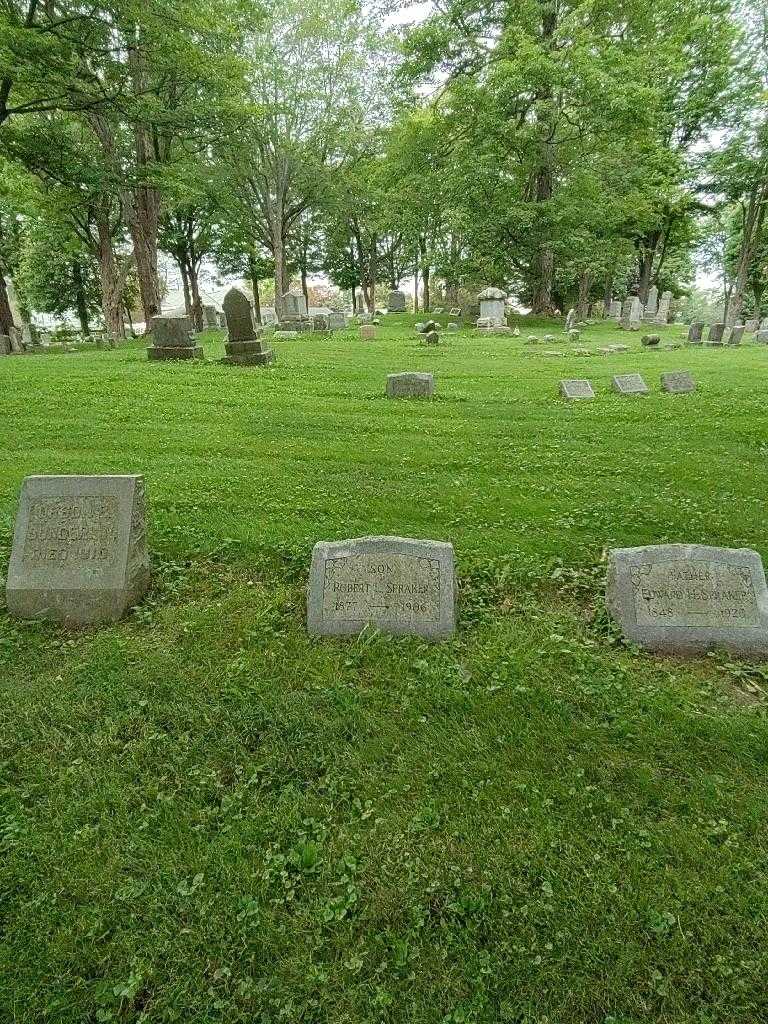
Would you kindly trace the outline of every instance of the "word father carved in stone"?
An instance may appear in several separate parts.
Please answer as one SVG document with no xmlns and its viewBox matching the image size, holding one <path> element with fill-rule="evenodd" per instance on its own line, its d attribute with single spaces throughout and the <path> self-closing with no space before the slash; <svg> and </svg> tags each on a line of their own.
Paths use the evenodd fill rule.
<svg viewBox="0 0 768 1024">
<path fill-rule="evenodd" d="M 659 545 L 613 550 L 610 554 L 607 600 L 608 609 L 629 639 L 650 650 L 669 653 L 691 653 L 719 646 L 737 653 L 768 655 L 768 593 L 762 561 L 756 551 L 689 545 Z"/>
<path fill-rule="evenodd" d="M 397 635 L 412 634 L 434 639 L 448 637 L 455 632 L 455 587 L 453 546 L 448 543 L 392 537 L 367 537 L 331 543 L 319 542 L 313 550 L 308 591 L 308 631 L 317 635 L 341 635 L 358 634 L 369 624 L 384 632 Z"/>
<path fill-rule="evenodd" d="M 54 619 L 74 624 L 88 624 L 116 620 L 143 597 L 149 585 L 149 561 L 146 544 L 143 477 L 137 476 L 31 476 L 23 482 L 6 587 L 8 611 L 17 617 Z"/>
</svg>

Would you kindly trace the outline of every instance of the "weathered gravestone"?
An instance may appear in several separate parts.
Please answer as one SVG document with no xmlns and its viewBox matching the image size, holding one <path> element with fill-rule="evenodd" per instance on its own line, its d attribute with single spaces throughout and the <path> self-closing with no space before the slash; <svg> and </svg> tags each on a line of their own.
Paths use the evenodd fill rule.
<svg viewBox="0 0 768 1024">
<path fill-rule="evenodd" d="M 398 289 L 394 289 L 388 293 L 387 302 L 387 309 L 389 313 L 406 313 L 406 294 Z"/>
<path fill-rule="evenodd" d="M 167 360 L 198 359 L 203 357 L 203 349 L 196 344 L 194 331 L 190 318 L 185 316 L 178 317 L 162 316 L 152 317 L 151 324 L 152 346 L 147 349 L 147 355 L 150 360 Z"/>
<path fill-rule="evenodd" d="M 703 331 L 705 326 L 703 322 L 692 322 L 690 325 L 687 339 L 689 344 L 702 344 Z"/>
<path fill-rule="evenodd" d="M 218 315 L 215 306 L 207 304 L 203 304 L 202 308 L 203 324 L 205 329 L 218 327 Z"/>
<path fill-rule="evenodd" d="M 595 393 L 591 381 L 584 379 L 566 379 L 560 381 L 560 392 L 561 396 L 569 400 L 595 399 Z"/>
<path fill-rule="evenodd" d="M 655 335 L 643 335 L 641 339 L 641 344 L 645 347 L 657 347 L 660 343 L 661 339 L 659 335 L 653 334 Z"/>
<path fill-rule="evenodd" d="M 740 345 L 742 341 L 745 330 L 745 325 L 734 325 L 731 329 L 727 344 L 733 346 Z"/>
<path fill-rule="evenodd" d="M 648 296 L 643 315 L 644 321 L 654 321 L 657 315 L 658 311 L 659 295 L 657 286 L 654 285 L 649 289 Z"/>
<path fill-rule="evenodd" d="M 368 625 L 393 635 L 415 635 L 430 639 L 440 639 L 452 636 L 456 627 L 456 593 L 453 546 L 449 543 L 393 537 L 365 537 L 337 542 L 318 542 L 313 549 L 307 600 L 307 626 L 310 634 L 328 636 L 357 635 Z"/>
<path fill-rule="evenodd" d="M 615 549 L 610 552 L 606 599 L 609 612 L 630 640 L 651 651 L 673 654 L 691 654 L 719 646 L 739 654 L 768 656 L 768 591 L 761 557 L 754 550 L 710 547 L 698 545 L 671 544 L 635 548 Z"/>
<path fill-rule="evenodd" d="M 422 372 L 404 372 L 396 374 L 387 375 L 386 392 L 388 398 L 429 398 L 433 396 L 435 387 L 433 374 Z"/>
<path fill-rule="evenodd" d="M 361 339 L 367 341 L 374 340 L 376 336 L 377 330 L 374 325 L 360 325 L 360 335 Z"/>
<path fill-rule="evenodd" d="M 745 323 L 745 329 L 747 333 L 754 333 L 758 329 L 758 325 L 759 321 L 753 318 L 754 319 L 747 319 Z"/>
<path fill-rule="evenodd" d="M 758 330 L 755 335 L 755 339 L 756 343 L 761 344 L 768 344 L 768 330 Z"/>
<path fill-rule="evenodd" d="M 724 323 L 713 323 L 709 329 L 707 342 L 709 345 L 720 346 L 723 344 L 723 336 L 726 326 Z"/>
<path fill-rule="evenodd" d="M 330 320 L 330 316 L 325 314 L 317 314 L 312 317 L 312 329 L 314 333 L 327 333 L 331 331 Z"/>
<path fill-rule="evenodd" d="M 614 390 L 621 395 L 644 395 L 649 393 L 649 389 L 640 373 L 629 374 L 617 375 L 613 377 L 612 382 Z"/>
<path fill-rule="evenodd" d="M 566 316 L 564 328 L 564 333 L 568 334 L 575 329 L 576 321 L 576 312 L 575 308 L 570 308 Z"/>
<path fill-rule="evenodd" d="M 506 294 L 498 288 L 488 287 L 479 293 L 478 297 L 479 309 L 479 318 L 488 321 L 487 326 L 500 327 L 506 327 Z"/>
<path fill-rule="evenodd" d="M 8 611 L 17 617 L 52 619 L 74 624 L 89 624 L 116 620 L 141 600 L 149 585 L 150 571 L 145 530 L 144 484 L 141 475 L 119 476 L 29 476 L 23 482 L 16 521 L 6 589 Z"/>
<path fill-rule="evenodd" d="M 622 311 L 622 304 L 620 300 L 611 300 L 609 308 L 609 316 L 614 319 L 618 321 L 620 319 Z"/>
<path fill-rule="evenodd" d="M 240 365 L 245 366 L 266 365 L 273 362 L 275 358 L 273 350 L 269 349 L 260 339 L 263 332 L 263 327 L 254 325 L 250 301 L 244 293 L 236 288 L 231 288 L 222 300 L 227 330 L 227 339 L 225 343 L 226 354 L 224 362 L 230 365 Z"/>
<path fill-rule="evenodd" d="M 661 374 L 661 384 L 662 390 L 669 393 L 676 394 L 689 393 L 695 391 L 696 386 L 691 374 L 687 371 L 675 371 Z"/>
<path fill-rule="evenodd" d="M 635 331 L 640 329 L 643 318 L 643 307 L 639 297 L 635 296 L 631 299 L 629 314 L 629 329 Z"/>
<path fill-rule="evenodd" d="M 312 331 L 312 322 L 308 315 L 306 299 L 301 291 L 289 291 L 282 296 L 278 318 L 281 329 L 299 332 L 299 333 Z"/>
<path fill-rule="evenodd" d="M 9 336 L 0 334 L 0 356 L 5 356 L 10 355 L 12 351 L 11 344 L 11 340 Z"/>
<path fill-rule="evenodd" d="M 672 293 L 668 291 L 663 292 L 660 300 L 656 319 L 656 323 L 660 325 L 668 324 L 672 299 Z"/>
<path fill-rule="evenodd" d="M 434 330 L 431 330 L 424 333 L 423 338 L 423 344 L 428 345 L 438 345 L 440 339 L 438 331 Z"/>
<path fill-rule="evenodd" d="M 328 315 L 329 326 L 329 330 L 333 331 L 346 329 L 347 321 L 346 315 L 342 312 L 333 312 Z"/>
</svg>

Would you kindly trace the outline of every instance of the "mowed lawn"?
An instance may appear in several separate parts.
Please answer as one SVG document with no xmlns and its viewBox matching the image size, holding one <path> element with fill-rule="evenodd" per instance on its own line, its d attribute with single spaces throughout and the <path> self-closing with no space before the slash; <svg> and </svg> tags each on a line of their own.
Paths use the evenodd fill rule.
<svg viewBox="0 0 768 1024">
<path fill-rule="evenodd" d="M 222 334 L 203 335 L 206 364 L 149 364 L 140 342 L 118 350 L 0 359 L 0 573 L 5 572 L 20 481 L 31 473 L 144 473 L 155 581 L 147 601 L 119 625 L 78 632 L 0 619 L 0 1022 L 225 1022 L 229 1024 L 639 1024 L 646 1021 L 739 1024 L 768 1020 L 768 729 L 764 670 L 717 652 L 692 662 L 653 658 L 623 645 L 601 607 L 605 548 L 675 541 L 754 547 L 768 560 L 768 346 L 641 351 L 640 338 L 602 324 L 584 330 L 580 344 L 629 343 L 631 353 L 548 359 L 544 349 L 567 349 L 560 324 L 521 321 L 521 339 L 448 333 L 437 350 L 419 345 L 409 317 L 388 317 L 374 343 L 361 342 L 357 331 L 274 342 L 278 363 L 269 370 L 222 367 Z M 390 533 L 454 542 L 460 577 L 460 621 L 455 640 L 437 645 L 410 638 L 308 639 L 304 627 L 304 589 L 314 541 Z M 438 392 L 435 401 L 389 401 L 383 395 L 387 372 L 433 370 Z M 623 399 L 610 391 L 612 373 L 642 371 L 653 394 Z M 560 377 L 591 378 L 598 400 L 567 404 L 557 396 Z M 691 369 L 699 390 L 685 397 L 660 392 L 661 371 Z M 525 336 L 548 331 L 556 342 L 526 346 Z M 664 342 L 681 341 L 686 329 L 669 327 Z"/>
</svg>

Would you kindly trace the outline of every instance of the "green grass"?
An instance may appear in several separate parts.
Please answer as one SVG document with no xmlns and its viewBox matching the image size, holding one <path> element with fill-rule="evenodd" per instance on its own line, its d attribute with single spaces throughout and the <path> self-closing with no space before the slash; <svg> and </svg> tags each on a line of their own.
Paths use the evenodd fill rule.
<svg viewBox="0 0 768 1024">
<path fill-rule="evenodd" d="M 543 348 L 567 348 L 557 326 L 525 321 L 521 333 L 558 333 L 555 345 L 460 333 L 437 350 L 422 348 L 410 331 L 414 317 L 390 318 L 373 344 L 359 341 L 355 332 L 275 343 L 279 361 L 272 370 L 148 363 L 141 347 L 0 360 L 4 437 L 0 450 L 0 561 L 7 559 L 19 486 L 27 473 L 145 473 L 156 584 L 145 605 L 119 625 L 77 633 L 0 617 L 0 1016 L 1 1022 L 225 1022 L 229 1024 L 637 1024 L 648 1021 L 741 1024 L 767 1018 L 768 739 L 762 670 L 717 654 L 691 662 L 657 659 L 622 646 L 601 610 L 602 552 L 606 546 L 681 541 L 755 547 L 766 557 L 768 347 L 644 352 L 633 334 L 630 354 L 546 359 Z M 369 635 L 356 640 L 311 640 L 305 635 L 303 592 L 313 542 L 378 533 L 451 540 L 456 547 L 462 594 L 459 634 L 443 645 Z M 433 403 L 385 400 L 386 372 L 433 369 L 439 395 Z M 642 371 L 654 393 L 630 400 L 609 392 L 612 373 Z M 591 377 L 599 400 L 566 405 L 556 394 L 560 377 Z M 693 371 L 699 390 L 688 397 L 661 394 L 658 375 L 674 368 Z M 597 324 L 581 337 L 588 348 L 629 336 Z M 202 339 L 209 361 L 224 353 L 220 334 Z M 684 328 L 667 328 L 664 340 L 682 339 Z"/>
</svg>

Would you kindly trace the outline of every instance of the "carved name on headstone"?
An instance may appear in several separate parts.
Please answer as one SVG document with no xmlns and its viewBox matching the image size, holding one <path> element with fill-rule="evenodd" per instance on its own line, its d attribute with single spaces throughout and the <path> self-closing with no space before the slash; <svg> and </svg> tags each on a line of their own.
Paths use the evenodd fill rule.
<svg viewBox="0 0 768 1024">
<path fill-rule="evenodd" d="M 332 543 L 320 542 L 313 549 L 308 592 L 308 632 L 317 635 L 343 635 L 358 634 L 369 624 L 384 632 L 396 635 L 411 634 L 433 639 L 449 637 L 456 631 L 456 599 L 453 546 L 449 543 L 392 537 L 366 537 Z"/>
</svg>

